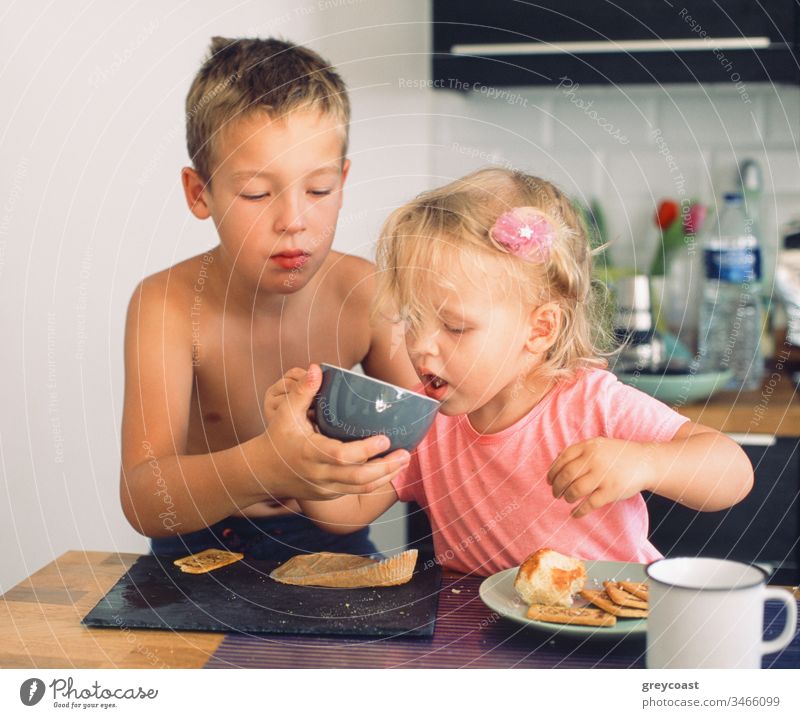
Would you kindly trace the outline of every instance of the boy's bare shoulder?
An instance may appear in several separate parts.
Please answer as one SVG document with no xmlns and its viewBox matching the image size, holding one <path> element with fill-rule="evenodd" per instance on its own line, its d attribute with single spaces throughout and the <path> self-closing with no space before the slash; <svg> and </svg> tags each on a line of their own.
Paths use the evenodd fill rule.
<svg viewBox="0 0 800 718">
<path fill-rule="evenodd" d="M 375 264 L 363 258 L 331 250 L 326 262 L 325 273 L 339 296 L 348 301 L 364 302 L 371 303 L 375 290 L 376 268 Z"/>
<path fill-rule="evenodd" d="M 158 272 L 148 276 L 141 280 L 134 291 L 134 296 L 140 293 L 146 301 L 152 301 L 160 297 L 162 302 L 182 304 L 186 299 L 194 296 L 198 291 L 198 281 L 203 287 L 199 289 L 202 293 L 206 281 L 206 272 L 210 263 L 207 259 L 213 255 L 205 253 L 187 259 Z"/>
<path fill-rule="evenodd" d="M 210 253 L 205 253 L 185 260 L 142 279 L 133 291 L 129 307 L 129 313 L 134 312 L 153 316 L 161 314 L 161 324 L 180 325 L 187 325 L 193 301 L 198 294 L 204 291 L 206 287 Z"/>
</svg>

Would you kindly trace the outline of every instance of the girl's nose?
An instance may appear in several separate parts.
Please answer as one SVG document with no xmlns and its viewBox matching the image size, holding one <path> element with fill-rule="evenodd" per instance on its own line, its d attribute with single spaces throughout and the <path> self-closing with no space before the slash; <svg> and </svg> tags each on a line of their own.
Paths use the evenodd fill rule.
<svg viewBox="0 0 800 718">
<path fill-rule="evenodd" d="M 417 357 L 438 355 L 438 345 L 437 338 L 440 331 L 434 330 L 419 329 L 409 331 L 406 336 L 406 342 L 409 354 Z"/>
<path fill-rule="evenodd" d="M 275 232 L 293 234 L 306 230 L 306 223 L 303 210 L 297 198 L 289 190 L 273 200 L 276 205 L 275 224 Z"/>
</svg>

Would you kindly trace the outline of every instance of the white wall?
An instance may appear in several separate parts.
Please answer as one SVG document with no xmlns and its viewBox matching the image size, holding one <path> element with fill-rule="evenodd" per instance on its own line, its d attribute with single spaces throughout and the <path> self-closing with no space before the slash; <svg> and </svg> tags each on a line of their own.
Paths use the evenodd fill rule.
<svg viewBox="0 0 800 718">
<path fill-rule="evenodd" d="M 393 68 L 424 75 L 428 72 L 428 9 L 426 1 L 324 0 L 222 3 L 144 1 L 124 6 L 106 3 L 64 4 L 35 0 L 10 6 L 0 23 L 0 91 L 4 109 L 0 137 L 0 300 L 4 346 L 0 359 L 3 388 L 0 415 L 0 556 L 0 593 L 61 553 L 69 549 L 146 551 L 146 542 L 128 527 L 118 504 L 118 476 L 124 309 L 138 279 L 215 244 L 212 223 L 198 223 L 186 211 L 179 184 L 179 169 L 186 163 L 182 105 L 191 79 L 204 57 L 210 36 L 277 35 L 312 46 L 337 65 L 351 88 L 354 111 L 352 134 L 353 169 L 336 247 L 369 256 L 379 222 L 389 209 L 420 189 L 428 178 L 427 94 L 401 106 L 393 86 L 383 78 Z M 395 514 L 380 535 L 382 548 L 390 550 L 403 542 L 402 522 Z"/>
<path fill-rule="evenodd" d="M 797 151 L 800 89 L 748 86 L 749 104 L 731 86 L 689 87 L 578 88 L 571 97 L 558 89 L 514 91 L 494 100 L 479 92 L 464 95 L 410 87 L 429 78 L 430 10 L 427 0 L 326 0 L 245 2 L 223 7 L 209 0 L 184 3 L 147 0 L 123 8 L 95 3 L 77 7 L 34 1 L 10 7 L 0 24 L 0 94 L 5 112 L 0 132 L 0 301 L 4 346 L 0 359 L 3 388 L 0 416 L 0 543 L 0 592 L 67 549 L 146 550 L 146 544 L 124 522 L 117 496 L 124 309 L 138 279 L 214 244 L 213 227 L 190 218 L 181 196 L 177 172 L 186 161 L 183 137 L 183 99 L 212 35 L 280 35 L 311 46 L 336 64 L 349 84 L 354 107 L 351 157 L 354 162 L 336 247 L 369 257 L 379 224 L 389 209 L 417 192 L 493 160 L 525 168 L 556 181 L 575 196 L 599 196 L 608 210 L 616 262 L 647 266 L 653 246 L 652 212 L 658 199 L 678 194 L 676 175 L 660 153 L 652 131 L 659 128 L 690 194 L 712 203 L 728 187 L 739 159 L 753 155 L 763 162 L 768 191 L 763 204 L 764 229 L 773 257 L 778 225 L 800 210 L 800 176 Z M 395 512 L 380 528 L 380 546 L 389 551 L 403 542 L 402 523 Z M 601 128 L 594 117 L 603 117 L 629 139 L 625 145 Z"/>
</svg>

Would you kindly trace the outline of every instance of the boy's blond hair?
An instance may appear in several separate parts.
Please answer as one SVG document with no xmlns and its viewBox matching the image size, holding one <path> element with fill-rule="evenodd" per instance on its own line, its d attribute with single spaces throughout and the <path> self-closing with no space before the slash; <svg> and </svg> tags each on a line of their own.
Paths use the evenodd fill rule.
<svg viewBox="0 0 800 718">
<path fill-rule="evenodd" d="M 556 302 L 562 310 L 562 324 L 556 341 L 535 374 L 557 379 L 572 376 L 581 367 L 606 367 L 605 348 L 611 344 L 609 334 L 602 321 L 606 288 L 592 281 L 592 252 L 583 226 L 570 200 L 550 182 L 521 172 L 490 166 L 444 186 L 424 193 L 392 213 L 383 226 L 376 254 L 379 271 L 378 290 L 374 311 L 406 322 L 413 328 L 437 309 L 426 300 L 421 288 L 430 280 L 455 292 L 464 281 L 477 281 L 457 269 L 465 256 L 477 259 L 480 267 L 486 267 L 487 273 L 476 279 L 490 292 L 489 283 L 496 279 L 505 291 L 514 291 L 526 307 L 532 308 L 544 302 Z M 548 262 L 536 264 L 514 256 L 491 238 L 490 231 L 499 216 L 515 207 L 535 207 L 547 217 L 556 229 Z M 490 277 L 488 263 L 479 264 L 490 257 L 501 258 L 503 277 Z"/>
<path fill-rule="evenodd" d="M 213 37 L 210 46 L 210 54 L 193 80 L 186 101 L 186 128 L 188 152 L 195 169 L 206 182 L 210 182 L 213 171 L 213 151 L 216 138 L 229 122 L 245 117 L 254 111 L 263 111 L 276 119 L 296 110 L 314 108 L 340 122 L 343 138 L 342 158 L 346 157 L 350 114 L 350 106 L 345 84 L 335 70 L 316 53 L 306 48 L 273 38 L 263 39 Z"/>
</svg>

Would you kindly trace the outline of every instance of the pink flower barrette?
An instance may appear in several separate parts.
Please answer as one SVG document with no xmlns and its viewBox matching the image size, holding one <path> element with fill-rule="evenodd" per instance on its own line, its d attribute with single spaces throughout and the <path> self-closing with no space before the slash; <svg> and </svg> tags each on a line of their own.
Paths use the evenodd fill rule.
<svg viewBox="0 0 800 718">
<path fill-rule="evenodd" d="M 549 260 L 551 247 L 555 238 L 556 232 L 554 225 L 541 211 L 533 207 L 523 207 L 514 208 L 500 215 L 489 232 L 491 239 L 510 253 L 526 261 L 533 263 L 545 263 Z"/>
</svg>

